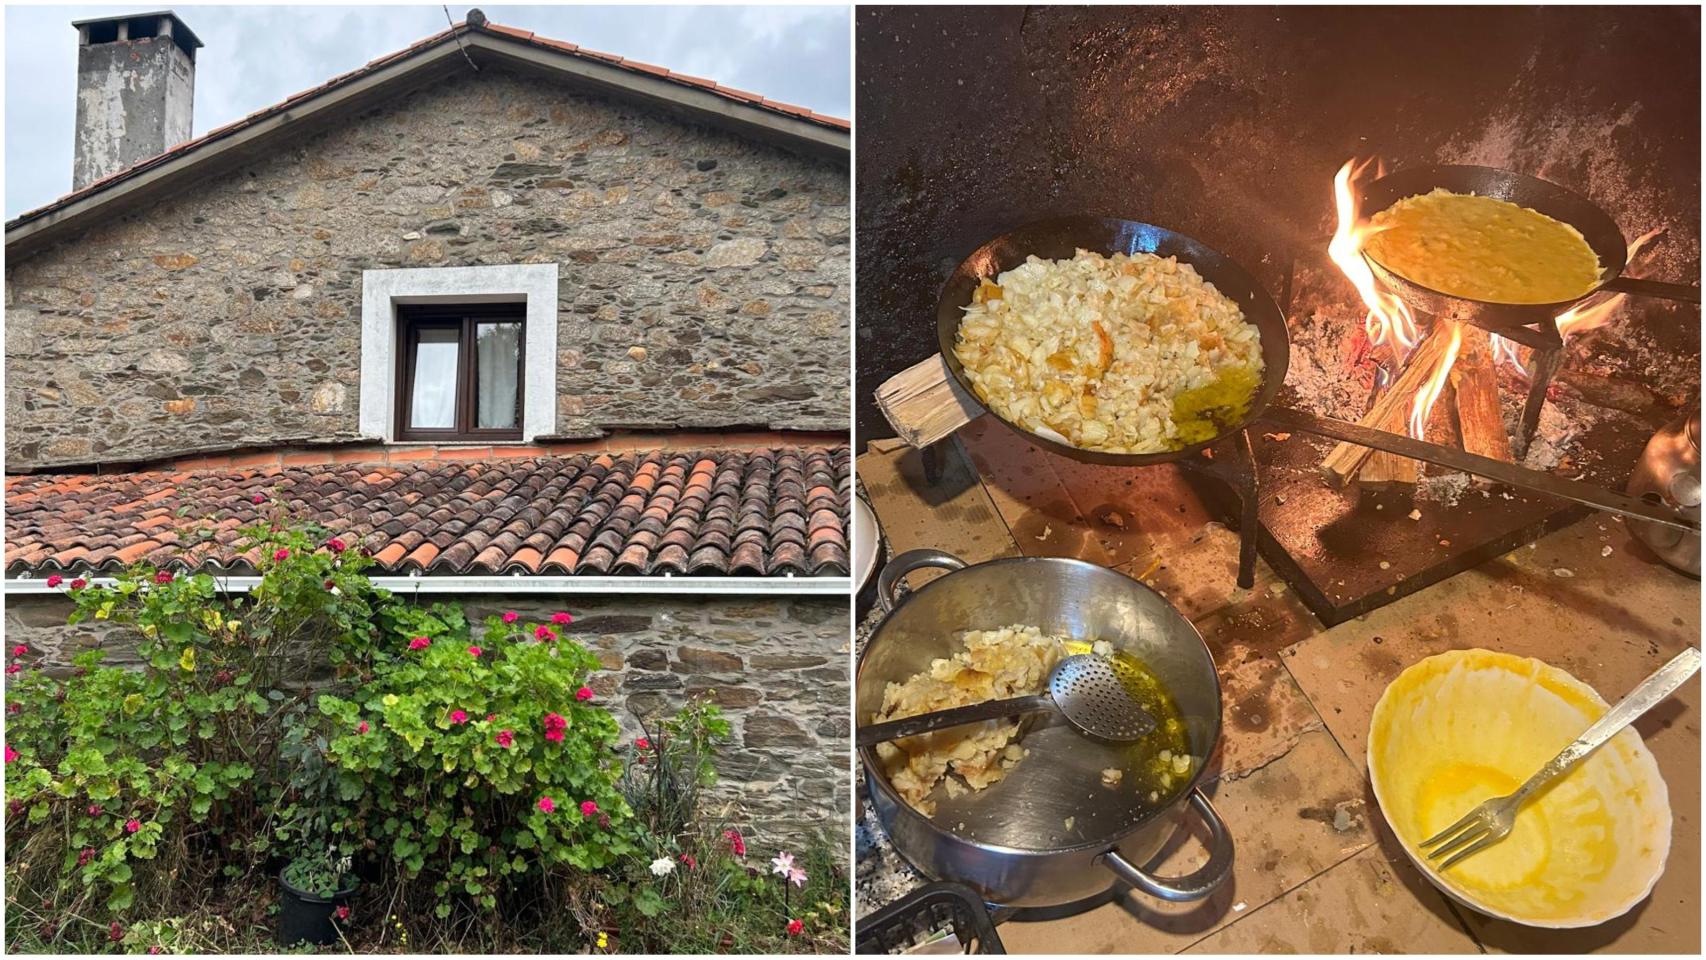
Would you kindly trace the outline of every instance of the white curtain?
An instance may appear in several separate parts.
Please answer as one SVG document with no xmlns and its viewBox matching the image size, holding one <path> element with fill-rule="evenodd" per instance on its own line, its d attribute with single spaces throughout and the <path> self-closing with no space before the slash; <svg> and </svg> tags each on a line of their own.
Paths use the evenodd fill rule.
<svg viewBox="0 0 1706 960">
<path fill-rule="evenodd" d="M 521 324 L 512 323 L 491 323 L 477 325 L 476 359 L 477 363 L 477 427 L 483 429 L 509 429 L 517 426 L 517 397 Z"/>
<path fill-rule="evenodd" d="M 459 331 L 453 328 L 428 328 L 420 331 L 416 353 L 409 425 L 413 428 L 430 428 L 452 429 L 456 426 L 455 413 L 459 344 Z"/>
</svg>

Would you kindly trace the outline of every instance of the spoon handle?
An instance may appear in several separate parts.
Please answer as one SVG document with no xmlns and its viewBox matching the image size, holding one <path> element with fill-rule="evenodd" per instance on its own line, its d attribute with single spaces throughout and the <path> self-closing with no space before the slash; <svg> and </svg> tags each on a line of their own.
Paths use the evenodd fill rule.
<svg viewBox="0 0 1706 960">
<path fill-rule="evenodd" d="M 1701 668 L 1701 652 L 1693 647 L 1686 647 L 1683 651 L 1647 678 L 1525 783 L 1516 793 L 1519 801 L 1567 771 L 1606 742 L 1613 736 L 1667 697 L 1678 687 Z"/>
<path fill-rule="evenodd" d="M 857 730 L 856 743 L 861 747 L 931 732 L 945 728 L 1051 709 L 1054 705 L 1052 699 L 1046 694 L 984 702 L 862 727 Z"/>
</svg>

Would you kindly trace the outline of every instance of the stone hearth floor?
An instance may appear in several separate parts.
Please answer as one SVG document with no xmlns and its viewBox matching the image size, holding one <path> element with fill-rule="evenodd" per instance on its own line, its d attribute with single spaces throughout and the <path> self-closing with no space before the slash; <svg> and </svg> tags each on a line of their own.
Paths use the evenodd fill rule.
<svg viewBox="0 0 1706 960">
<path fill-rule="evenodd" d="M 1614 702 L 1651 671 L 1701 636 L 1701 585 L 1662 566 L 1616 518 L 1596 514 L 1495 560 L 1335 628 L 1323 628 L 1264 562 L 1251 591 L 1235 588 L 1237 535 L 1215 521 L 1174 466 L 1124 469 L 1083 465 L 1039 450 L 985 416 L 944 444 L 946 473 L 936 486 L 925 485 L 920 454 L 896 441 L 880 441 L 858 460 L 857 473 L 894 553 L 921 547 L 945 548 L 972 563 L 1001 556 L 1074 556 L 1113 567 L 1161 590 L 1203 633 L 1219 666 L 1225 707 L 1218 777 L 1205 787 L 1236 839 L 1235 874 L 1213 898 L 1197 905 L 1173 906 L 1128 890 L 1104 905 L 1067 918 L 1003 923 L 998 932 L 1011 953 L 1700 952 L 1700 843 L 1701 689 L 1698 677 L 1637 724 L 1668 785 L 1674 820 L 1669 866 L 1650 897 L 1621 919 L 1586 930 L 1542 931 L 1491 919 L 1450 902 L 1409 864 L 1375 806 L 1365 772 L 1366 729 L 1374 703 L 1388 682 L 1410 663 L 1447 649 L 1476 646 L 1540 658 L 1569 671 Z M 858 915 L 867 914 L 916 880 L 861 828 Z M 1194 841 L 1174 850 L 1162 868 L 1177 875 L 1198 866 L 1206 853 Z"/>
</svg>

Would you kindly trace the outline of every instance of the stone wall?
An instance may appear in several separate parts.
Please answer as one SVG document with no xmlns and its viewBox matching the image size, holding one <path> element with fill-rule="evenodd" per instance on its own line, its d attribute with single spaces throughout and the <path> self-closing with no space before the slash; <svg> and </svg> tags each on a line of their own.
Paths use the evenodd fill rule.
<svg viewBox="0 0 1706 960">
<path fill-rule="evenodd" d="M 456 598 L 472 623 L 513 608 L 527 618 L 543 620 L 563 608 L 577 617 L 567 634 L 595 651 L 606 668 L 589 683 L 622 723 L 627 740 L 640 733 L 639 717 L 650 719 L 678 708 L 688 696 L 704 694 L 718 702 L 730 719 L 734 734 L 719 764 L 722 780 L 713 793 L 713 805 L 761 838 L 779 842 L 800 839 L 817 829 L 844 840 L 850 799 L 849 656 L 847 602 L 841 598 L 762 599 L 622 596 L 560 599 L 479 596 Z M 107 646 L 109 664 L 135 664 L 133 645 L 124 628 L 105 623 L 64 624 L 72 605 L 56 596 L 8 597 L 5 613 L 6 644 L 28 643 L 49 671 L 66 669 L 73 654 L 99 643 Z"/>
<path fill-rule="evenodd" d="M 759 427 L 832 431 L 847 427 L 849 229 L 846 163 L 808 157 L 611 98 L 580 94 L 560 82 L 487 68 L 414 91 L 326 133 L 8 266 L 6 285 L 7 458 L 12 469 L 157 458 L 191 450 L 358 436 L 361 273 L 363 269 L 559 262 L 558 434 L 588 438 L 610 429 Z"/>
</svg>

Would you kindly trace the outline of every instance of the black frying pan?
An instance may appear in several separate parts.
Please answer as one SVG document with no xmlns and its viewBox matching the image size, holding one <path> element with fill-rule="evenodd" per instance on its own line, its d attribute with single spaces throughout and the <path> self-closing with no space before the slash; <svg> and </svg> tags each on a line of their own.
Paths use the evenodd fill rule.
<svg viewBox="0 0 1706 960">
<path fill-rule="evenodd" d="M 1053 260 L 1072 258 L 1079 248 L 1107 256 L 1143 252 L 1162 257 L 1175 256 L 1241 306 L 1245 319 L 1255 324 L 1259 331 L 1265 366 L 1262 382 L 1243 422 L 1227 427 L 1213 439 L 1176 450 L 1146 454 L 1121 454 L 1084 449 L 1038 435 L 991 412 L 993 416 L 1038 446 L 1082 462 L 1120 466 L 1143 466 L 1175 461 L 1202 450 L 1255 420 L 1274 398 L 1285 379 L 1289 360 L 1289 337 L 1284 316 L 1274 299 L 1236 262 L 1192 238 L 1160 227 L 1128 220 L 1086 217 L 1072 217 L 1033 222 L 993 239 L 967 257 L 947 280 L 938 303 L 938 337 L 943 359 L 968 396 L 977 397 L 954 351 L 956 335 L 963 313 L 980 282 L 1021 264 L 1031 255 Z"/>
<path fill-rule="evenodd" d="M 1358 199 L 1359 216 L 1371 216 L 1399 200 L 1441 188 L 1460 194 L 1472 193 L 1519 204 L 1577 228 L 1599 259 L 1602 271 L 1599 285 L 1576 299 L 1546 304 L 1506 304 L 1474 300 L 1438 292 L 1393 273 L 1365 253 L 1364 258 L 1381 282 L 1414 310 L 1436 317 L 1448 317 L 1495 329 L 1517 327 L 1550 320 L 1598 292 L 1619 292 L 1699 302 L 1699 288 L 1623 277 L 1627 254 L 1626 240 L 1615 221 L 1591 201 L 1555 183 L 1491 167 L 1464 165 L 1428 165 L 1401 169 L 1361 186 Z"/>
</svg>

